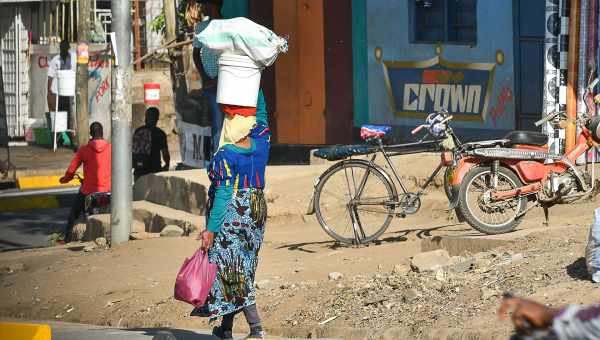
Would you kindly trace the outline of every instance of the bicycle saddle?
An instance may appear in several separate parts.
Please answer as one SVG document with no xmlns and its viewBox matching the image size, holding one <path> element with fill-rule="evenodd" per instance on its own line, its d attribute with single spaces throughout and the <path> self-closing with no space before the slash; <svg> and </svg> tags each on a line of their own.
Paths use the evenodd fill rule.
<svg viewBox="0 0 600 340">
<path fill-rule="evenodd" d="M 382 139 L 390 133 L 393 127 L 386 125 L 362 125 L 360 131 L 360 135 L 363 140 L 367 141 L 375 139 Z"/>
</svg>

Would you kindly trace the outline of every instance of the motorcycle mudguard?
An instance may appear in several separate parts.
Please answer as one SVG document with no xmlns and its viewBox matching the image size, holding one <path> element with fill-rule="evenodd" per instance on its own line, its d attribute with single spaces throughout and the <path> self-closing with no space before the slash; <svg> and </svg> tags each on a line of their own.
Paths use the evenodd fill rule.
<svg viewBox="0 0 600 340">
<path fill-rule="evenodd" d="M 464 157 L 458 161 L 457 165 L 454 169 L 450 182 L 452 188 L 459 187 L 463 179 L 466 175 L 472 168 L 481 164 L 485 161 L 479 158 L 471 157 Z M 455 195 L 455 198 L 459 195 Z"/>
</svg>

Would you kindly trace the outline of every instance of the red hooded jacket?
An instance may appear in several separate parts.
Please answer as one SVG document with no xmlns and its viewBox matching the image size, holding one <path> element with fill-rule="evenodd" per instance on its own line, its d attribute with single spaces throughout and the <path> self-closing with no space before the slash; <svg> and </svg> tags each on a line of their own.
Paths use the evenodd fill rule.
<svg viewBox="0 0 600 340">
<path fill-rule="evenodd" d="M 86 195 L 96 192 L 111 192 L 111 144 L 103 139 L 96 139 L 91 141 L 87 144 L 79 148 L 66 172 L 65 177 L 72 179 L 79 166 L 83 163 L 83 174 L 84 180 L 81 188 L 81 192 Z"/>
</svg>

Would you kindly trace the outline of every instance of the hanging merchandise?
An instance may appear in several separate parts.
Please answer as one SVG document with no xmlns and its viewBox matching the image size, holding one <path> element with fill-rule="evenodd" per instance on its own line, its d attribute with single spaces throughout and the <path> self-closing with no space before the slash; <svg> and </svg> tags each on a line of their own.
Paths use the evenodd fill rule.
<svg viewBox="0 0 600 340">
<path fill-rule="evenodd" d="M 558 12 L 558 8 L 554 0 L 546 0 L 546 11 L 545 16 L 546 18 L 544 48 L 544 67 L 543 108 L 543 115 L 546 116 L 554 114 L 558 98 L 557 76 L 559 63 L 558 50 L 558 37 L 560 30 L 560 20 Z M 551 121 L 544 126 L 544 131 L 549 137 L 549 151 L 553 153 L 558 153 L 558 140 L 554 138 L 554 127 Z"/>
<path fill-rule="evenodd" d="M 559 55 L 558 84 L 558 101 L 555 109 L 559 112 L 566 114 L 567 108 L 567 91 L 568 69 L 568 58 L 569 36 L 569 14 L 570 16 L 569 0 L 559 0 L 560 33 L 558 41 Z M 565 129 L 560 127 L 555 127 L 553 136 L 554 142 L 554 149 L 552 151 L 558 154 L 563 154 L 565 150 Z M 560 116 L 557 116 L 555 124 L 560 120 Z"/>
</svg>

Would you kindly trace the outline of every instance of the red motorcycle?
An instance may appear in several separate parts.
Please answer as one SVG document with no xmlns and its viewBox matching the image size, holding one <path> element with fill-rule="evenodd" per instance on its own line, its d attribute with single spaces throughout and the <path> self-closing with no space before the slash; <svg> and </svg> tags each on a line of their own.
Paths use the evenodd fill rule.
<svg viewBox="0 0 600 340">
<path fill-rule="evenodd" d="M 594 162 L 590 172 L 579 169 L 575 165 L 578 158 L 597 146 L 600 141 L 600 116 L 590 117 L 581 117 L 576 120 L 580 130 L 575 147 L 564 155 L 555 155 L 548 152 L 548 136 L 539 132 L 519 131 L 512 131 L 495 145 L 467 150 L 456 159 L 450 182 L 454 192 L 451 207 L 455 207 L 459 215 L 474 228 L 486 234 L 496 234 L 509 232 L 515 229 L 527 212 L 537 206 L 542 206 L 548 222 L 548 208 L 556 204 L 568 204 L 587 196 L 592 193 L 594 182 Z M 588 95 L 598 82 L 597 78 L 587 88 L 583 97 L 589 112 Z M 562 114 L 556 113 L 536 122 L 537 126 L 556 119 Z"/>
</svg>

